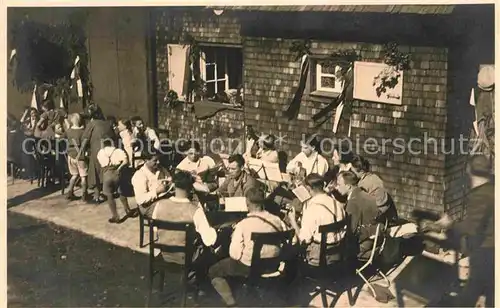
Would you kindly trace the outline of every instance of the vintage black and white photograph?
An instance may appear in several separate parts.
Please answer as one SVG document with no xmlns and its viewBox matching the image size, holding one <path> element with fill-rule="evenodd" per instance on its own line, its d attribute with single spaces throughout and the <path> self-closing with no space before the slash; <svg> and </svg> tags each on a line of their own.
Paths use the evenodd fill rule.
<svg viewBox="0 0 500 308">
<path fill-rule="evenodd" d="M 489 3 L 356 4 L 318 5 L 305 2 L 299 4 L 168 5 L 112 6 L 8 6 L 6 25 L 6 92 L 7 306 L 14 307 L 494 307 L 495 275 L 494 256 L 495 62 L 495 4 Z"/>
</svg>

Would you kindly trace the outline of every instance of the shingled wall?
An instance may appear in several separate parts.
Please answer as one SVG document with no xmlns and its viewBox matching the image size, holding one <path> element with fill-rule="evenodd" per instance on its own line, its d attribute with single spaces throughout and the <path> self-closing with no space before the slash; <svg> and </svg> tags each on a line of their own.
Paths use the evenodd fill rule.
<svg viewBox="0 0 500 308">
<path fill-rule="evenodd" d="M 209 18 L 203 26 L 197 26 L 185 16 L 185 29 L 202 42 L 242 44 L 244 63 L 245 113 L 231 111 L 222 113 L 206 121 L 199 122 L 195 120 L 188 103 L 175 112 L 160 105 L 159 112 L 160 126 L 169 129 L 174 136 L 185 136 L 191 133 L 208 136 L 229 133 L 233 136 L 242 136 L 243 123 L 265 133 L 271 132 L 285 139 L 280 148 L 293 158 L 300 150 L 300 141 L 304 133 L 318 132 L 325 136 L 331 136 L 333 114 L 329 120 L 319 127 L 310 118 L 330 101 L 309 95 L 307 88 L 297 120 L 288 121 L 282 114 L 291 101 L 299 82 L 300 62 L 295 60 L 295 54 L 289 51 L 293 40 L 252 37 L 241 38 L 235 34 L 238 30 L 238 20 L 225 12 L 211 28 Z M 351 119 L 351 137 L 361 144 L 368 138 L 376 138 L 380 144 L 382 138 L 402 138 L 407 142 L 412 138 L 435 138 L 438 152 L 442 151 L 441 139 L 446 137 L 447 104 L 448 50 L 444 48 L 400 46 L 400 50 L 412 53 L 411 70 L 405 71 L 403 89 L 403 104 L 399 106 L 369 102 L 354 102 Z M 431 143 L 427 154 L 412 155 L 407 152 L 399 155 L 391 154 L 391 146 L 386 146 L 386 153 L 368 154 L 361 147 L 358 153 L 367 157 L 372 164 L 372 169 L 381 176 L 395 201 L 401 216 L 409 217 L 413 209 L 420 208 L 440 212 L 444 210 L 446 182 L 445 175 L 445 154 L 435 152 Z M 382 62 L 381 45 L 358 43 L 326 42 L 312 42 L 312 54 L 328 54 L 339 49 L 353 48 L 358 51 L 364 61 Z M 158 96 L 161 104 L 166 88 L 167 65 L 166 60 L 166 43 L 162 37 L 162 27 L 168 23 L 160 18 L 157 26 Z M 338 135 L 345 136 L 348 130 L 348 120 L 343 120 Z M 415 151 L 423 147 L 415 142 L 412 146 Z M 214 134 L 215 126 L 220 129 Z"/>
<path fill-rule="evenodd" d="M 182 104 L 173 110 L 165 106 L 163 100 L 168 90 L 167 44 L 180 42 L 171 36 L 169 31 L 176 22 L 181 22 L 182 34 L 189 33 L 199 43 L 209 43 L 239 45 L 241 44 L 240 28 L 238 20 L 226 12 L 223 16 L 200 15 L 192 10 L 179 10 L 163 9 L 156 11 L 156 51 L 157 73 L 158 119 L 159 128 L 167 130 L 173 138 L 193 138 L 210 141 L 216 138 L 226 139 L 244 136 L 244 123 L 243 110 L 231 110 L 223 111 L 206 120 L 197 120 L 194 115 L 193 105 L 189 103 Z"/>
<path fill-rule="evenodd" d="M 424 139 L 424 132 L 429 138 L 435 138 L 438 151 L 442 146 L 439 138 L 444 138 L 446 130 L 447 50 L 439 48 L 401 46 L 400 50 L 412 52 L 412 70 L 405 72 L 403 90 L 403 105 L 399 106 L 366 102 L 353 102 L 351 138 L 354 143 L 358 140 L 361 147 L 356 151 L 370 160 L 373 171 L 380 175 L 389 189 L 402 216 L 408 216 L 414 208 L 423 208 L 435 211 L 444 211 L 444 170 L 445 154 L 433 153 L 433 148 L 429 148 L 428 154 L 414 155 L 407 153 L 399 155 L 391 154 L 393 148 L 388 145 L 385 154 L 381 153 L 370 155 L 374 150 L 364 151 L 363 142 L 369 138 L 375 138 L 380 146 L 383 138 L 402 138 L 407 142 L 412 138 Z M 292 157 L 299 151 L 302 133 L 316 131 L 325 136 L 332 136 L 332 120 L 328 121 L 316 130 L 310 117 L 326 104 L 309 95 L 304 95 L 298 119 L 290 122 L 282 116 L 282 112 L 291 100 L 298 83 L 300 71 L 300 63 L 294 59 L 294 54 L 289 51 L 292 41 L 261 38 L 246 38 L 244 47 L 245 79 L 245 94 L 247 103 L 245 111 L 245 122 L 265 131 L 271 131 L 285 135 L 288 143 L 281 147 Z M 356 49 L 364 61 L 381 62 L 381 45 L 354 43 L 313 42 L 311 51 L 313 55 L 328 54 L 339 49 Z M 340 129 L 339 135 L 346 136 L 348 127 L 344 124 Z M 412 149 L 424 151 L 421 146 L 414 144 Z"/>
</svg>

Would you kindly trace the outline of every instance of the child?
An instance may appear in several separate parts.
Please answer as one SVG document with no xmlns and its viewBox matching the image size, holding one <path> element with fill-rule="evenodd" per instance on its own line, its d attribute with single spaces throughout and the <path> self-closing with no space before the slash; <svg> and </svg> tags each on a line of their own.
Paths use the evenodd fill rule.
<svg viewBox="0 0 500 308">
<path fill-rule="evenodd" d="M 88 200 L 87 187 L 87 179 L 88 167 L 85 155 L 82 150 L 82 137 L 84 129 L 81 116 L 77 113 L 75 113 L 70 116 L 71 127 L 65 132 L 68 143 L 67 147 L 68 163 L 68 168 L 71 175 L 70 183 L 69 183 L 67 199 L 70 200 L 75 200 L 74 191 L 74 186 L 79 176 L 81 178 L 82 200 Z"/>
<path fill-rule="evenodd" d="M 120 201 L 121 201 L 124 207 L 127 217 L 136 217 L 138 214 L 137 209 L 131 210 L 128 203 L 127 197 L 132 196 L 131 181 L 131 176 L 132 172 L 130 170 L 127 155 L 124 151 L 114 146 L 113 141 L 109 139 L 105 139 L 102 143 L 102 147 L 97 154 L 97 159 L 102 168 L 103 180 L 103 194 L 107 197 L 107 201 L 111 211 L 112 216 L 108 221 L 111 223 L 120 223 L 121 221 L 117 211 L 116 203 L 114 199 L 116 193 L 118 193 Z"/>
</svg>

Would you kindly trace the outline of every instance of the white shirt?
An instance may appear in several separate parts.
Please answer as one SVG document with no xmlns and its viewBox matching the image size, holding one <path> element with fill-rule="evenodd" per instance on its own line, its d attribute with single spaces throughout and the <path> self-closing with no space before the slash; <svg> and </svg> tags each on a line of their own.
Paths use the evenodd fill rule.
<svg viewBox="0 0 500 308">
<path fill-rule="evenodd" d="M 105 147 L 98 151 L 97 155 L 97 159 L 101 167 L 115 166 L 119 166 L 120 165 L 124 162 L 128 163 L 128 160 L 127 155 L 123 150 L 114 147 L 108 146 L 109 147 Z"/>
<path fill-rule="evenodd" d="M 216 165 L 215 161 L 210 157 L 208 156 L 204 156 L 200 158 L 199 158 L 197 162 L 193 162 L 187 157 L 182 160 L 177 166 L 176 169 L 184 171 L 191 173 L 194 171 L 197 173 L 199 173 L 211 168 L 214 168 Z"/>
<path fill-rule="evenodd" d="M 316 173 L 320 175 L 320 176 L 324 176 L 328 170 L 329 166 L 327 160 L 322 156 L 316 152 L 312 153 L 308 158 L 302 151 L 292 159 L 287 165 L 286 170 L 289 173 L 294 173 L 296 170 L 296 166 L 299 161 L 302 165 L 302 166 L 306 171 L 306 176 L 312 173 Z"/>
<path fill-rule="evenodd" d="M 193 219 L 196 231 L 201 237 L 203 242 L 206 246 L 210 246 L 215 244 L 217 238 L 217 234 L 215 230 L 210 225 L 207 219 L 204 211 L 200 204 L 198 207 L 193 216 Z M 157 215 L 165 209 L 161 208 L 163 204 L 160 201 L 155 207 L 152 216 L 153 219 L 162 219 Z M 168 198 L 172 201 L 178 203 L 190 203 L 191 201 L 186 198 L 178 198 L 174 197 Z"/>
<path fill-rule="evenodd" d="M 140 205 L 146 204 L 155 201 L 158 197 L 156 190 L 160 183 L 163 178 L 164 177 L 160 177 L 162 171 L 158 170 L 156 173 L 152 173 L 145 164 L 138 170 L 137 170 L 133 176 L 131 181 L 134 189 L 135 197 L 137 204 Z"/>
<path fill-rule="evenodd" d="M 346 216 L 345 211 L 341 205 L 337 203 L 334 199 L 326 194 L 319 194 L 307 201 L 304 207 L 301 222 L 301 228 L 299 234 L 299 240 L 309 243 L 313 240 L 319 244 L 321 241 L 321 235 L 318 230 L 319 226 L 326 225 L 343 220 Z M 339 242 L 345 235 L 345 231 L 338 233 L 329 233 L 327 236 L 327 243 L 331 244 Z"/>
<path fill-rule="evenodd" d="M 135 139 L 133 135 L 129 130 L 126 129 L 119 132 L 121 133 L 119 133 L 125 152 L 126 152 L 129 159 L 129 163 L 132 164 L 132 158 L 134 154 L 132 144 Z"/>
<path fill-rule="evenodd" d="M 146 138 L 154 143 L 153 145 L 156 150 L 159 150 L 160 148 L 160 140 L 158 136 L 154 130 L 148 127 L 146 127 L 144 131 L 144 134 Z M 139 131 L 135 126 L 133 129 L 133 136 L 138 139 Z"/>
<path fill-rule="evenodd" d="M 274 163 L 278 163 L 279 162 L 278 153 L 276 150 L 265 150 L 261 148 L 257 151 L 256 156 L 256 158 L 266 162 Z"/>
</svg>

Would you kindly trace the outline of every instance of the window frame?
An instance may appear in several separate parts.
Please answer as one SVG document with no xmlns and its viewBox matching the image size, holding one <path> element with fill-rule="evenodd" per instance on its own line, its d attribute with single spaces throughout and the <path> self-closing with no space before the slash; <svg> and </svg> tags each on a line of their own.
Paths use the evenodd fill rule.
<svg viewBox="0 0 500 308">
<path fill-rule="evenodd" d="M 218 79 L 217 70 L 218 64 L 216 60 L 214 63 L 206 63 L 206 53 L 201 49 L 200 62 L 200 76 L 204 81 L 207 86 L 210 82 L 215 84 L 214 88 L 215 92 L 214 94 L 218 93 L 218 84 L 221 80 L 225 82 L 225 90 L 229 89 L 229 79 L 230 77 L 228 73 L 228 57 L 227 52 L 228 51 L 224 50 L 224 72 L 225 70 L 224 78 Z M 207 65 L 214 65 L 214 80 L 207 80 Z M 215 57 L 213 58 L 217 59 L 218 52 L 220 53 L 222 49 L 229 47 L 218 47 L 206 46 L 206 48 L 211 48 L 214 52 Z"/>
<path fill-rule="evenodd" d="M 339 79 L 334 75 L 336 74 L 325 73 L 321 72 L 322 68 L 321 62 L 317 60 L 314 64 L 315 66 L 315 73 L 314 71 L 315 83 L 313 89 L 313 93 L 316 92 L 320 93 L 319 92 L 335 94 L 340 94 L 343 90 L 344 85 L 344 81 L 339 81 Z M 334 88 L 330 87 L 322 87 L 321 82 L 321 78 L 324 77 L 331 77 L 335 78 L 335 86 Z M 335 70 L 336 72 L 340 70 L 340 66 L 336 65 Z"/>
</svg>

